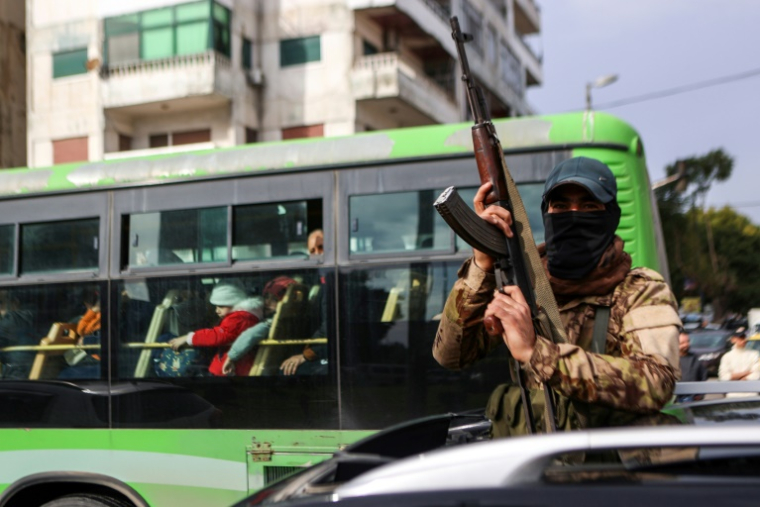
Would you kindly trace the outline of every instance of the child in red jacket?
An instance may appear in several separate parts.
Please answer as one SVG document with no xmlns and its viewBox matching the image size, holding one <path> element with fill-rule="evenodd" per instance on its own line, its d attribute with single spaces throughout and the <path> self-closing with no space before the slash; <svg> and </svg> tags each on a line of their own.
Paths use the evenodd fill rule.
<svg viewBox="0 0 760 507">
<path fill-rule="evenodd" d="M 171 340 L 170 344 L 172 349 L 176 351 L 185 346 L 200 347 L 219 347 L 209 367 L 209 372 L 216 376 L 223 376 L 222 367 L 227 357 L 228 350 L 240 333 L 258 323 L 262 316 L 263 302 L 260 297 L 248 298 L 244 291 L 236 286 L 225 284 L 219 284 L 213 290 L 210 299 L 210 303 L 216 306 L 216 313 L 222 319 L 219 325 L 213 328 L 201 329 Z M 236 363 L 236 375 L 247 375 L 253 363 L 253 357 L 248 356 Z"/>
</svg>

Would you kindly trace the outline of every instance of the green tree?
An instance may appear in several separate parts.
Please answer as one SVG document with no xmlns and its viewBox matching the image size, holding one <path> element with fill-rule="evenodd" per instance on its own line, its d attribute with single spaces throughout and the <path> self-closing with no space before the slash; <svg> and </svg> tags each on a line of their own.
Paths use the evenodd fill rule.
<svg viewBox="0 0 760 507">
<path fill-rule="evenodd" d="M 757 280 L 745 271 L 751 267 L 756 274 L 760 265 L 754 258 L 759 251 L 754 243 L 760 239 L 757 228 L 745 217 L 728 208 L 704 211 L 704 203 L 713 182 L 727 180 L 731 175 L 733 168 L 733 159 L 720 148 L 703 155 L 682 159 L 666 167 L 667 176 L 679 175 L 678 179 L 656 191 L 667 251 L 672 285 L 678 299 L 688 296 L 699 295 L 712 302 L 718 319 L 727 310 L 744 312 L 752 304 Z M 696 289 L 691 291 L 684 288 L 686 280 L 696 282 Z"/>
</svg>

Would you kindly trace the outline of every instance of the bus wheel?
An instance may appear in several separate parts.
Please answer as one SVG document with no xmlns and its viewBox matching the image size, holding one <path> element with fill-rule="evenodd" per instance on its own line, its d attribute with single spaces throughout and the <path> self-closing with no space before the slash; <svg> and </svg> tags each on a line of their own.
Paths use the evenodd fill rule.
<svg viewBox="0 0 760 507">
<path fill-rule="evenodd" d="M 95 494 L 83 493 L 66 495 L 50 501 L 39 507 L 134 507 L 131 503 L 108 496 Z"/>
</svg>

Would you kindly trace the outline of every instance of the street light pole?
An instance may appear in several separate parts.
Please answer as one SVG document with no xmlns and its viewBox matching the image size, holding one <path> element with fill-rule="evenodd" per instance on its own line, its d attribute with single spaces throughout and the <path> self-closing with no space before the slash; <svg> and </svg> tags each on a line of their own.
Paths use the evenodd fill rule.
<svg viewBox="0 0 760 507">
<path fill-rule="evenodd" d="M 599 88 L 607 86 L 613 83 L 620 77 L 616 74 L 610 74 L 603 76 L 599 77 L 592 82 L 586 84 L 586 110 L 590 112 L 592 108 L 591 95 L 591 88 Z"/>
</svg>

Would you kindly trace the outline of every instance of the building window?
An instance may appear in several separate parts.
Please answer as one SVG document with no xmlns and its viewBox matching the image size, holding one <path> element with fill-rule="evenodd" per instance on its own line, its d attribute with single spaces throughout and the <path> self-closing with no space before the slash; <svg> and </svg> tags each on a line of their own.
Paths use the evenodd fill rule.
<svg viewBox="0 0 760 507">
<path fill-rule="evenodd" d="M 488 25 L 485 35 L 486 35 L 485 52 L 486 59 L 490 64 L 495 65 L 497 62 L 498 44 L 498 40 L 496 30 L 492 25 Z"/>
<path fill-rule="evenodd" d="M 465 25 L 463 30 L 471 34 L 473 47 L 478 53 L 483 54 L 483 29 L 482 22 L 483 16 L 468 2 L 464 2 L 464 17 Z"/>
<path fill-rule="evenodd" d="M 53 78 L 57 78 L 87 73 L 87 48 L 69 51 L 61 52 L 53 54 Z"/>
<path fill-rule="evenodd" d="M 321 49 L 320 36 L 291 39 L 280 41 L 280 65 L 283 67 L 319 61 L 321 60 Z"/>
<path fill-rule="evenodd" d="M 505 41 L 500 41 L 500 49 L 499 62 L 501 79 L 506 83 L 519 95 L 524 94 L 524 84 L 523 71 L 519 61 L 509 49 Z"/>
<path fill-rule="evenodd" d="M 53 140 L 53 164 L 61 164 L 88 160 L 88 137 L 80 137 L 78 138 L 73 138 L 57 140 Z"/>
<path fill-rule="evenodd" d="M 201 53 L 213 49 L 229 57 L 230 53 L 230 11 L 225 7 L 209 0 L 202 0 L 193 2 L 104 19 L 105 34 L 104 53 L 109 64 L 116 64 L 142 60 L 149 60 Z"/>
<path fill-rule="evenodd" d="M 250 70 L 252 67 L 252 41 L 243 37 L 242 44 L 241 65 L 243 69 Z"/>
<path fill-rule="evenodd" d="M 210 129 L 201 129 L 203 130 L 198 130 L 179 132 L 175 132 L 171 134 L 171 145 L 180 145 L 193 144 L 207 142 L 211 141 L 211 133 Z"/>
<path fill-rule="evenodd" d="M 149 136 L 149 148 L 156 148 L 169 146 L 169 134 L 154 134 Z"/>
<path fill-rule="evenodd" d="M 130 151 L 132 148 L 132 137 L 122 134 L 118 134 L 118 151 Z"/>
<path fill-rule="evenodd" d="M 207 142 L 211 141 L 211 129 L 198 129 L 200 130 L 185 131 L 166 133 L 153 134 L 149 136 L 149 148 L 155 148 L 192 144 Z"/>
<path fill-rule="evenodd" d="M 376 54 L 379 52 L 377 47 L 371 43 L 363 39 L 362 44 L 363 42 L 362 51 L 364 56 L 367 56 Z"/>
<path fill-rule="evenodd" d="M 282 140 L 295 139 L 299 138 L 320 137 L 324 137 L 324 126 L 320 123 L 319 125 L 305 126 L 282 129 Z"/>
<path fill-rule="evenodd" d="M 245 144 L 250 144 L 258 142 L 258 135 L 256 130 L 246 126 L 245 131 Z"/>
</svg>

